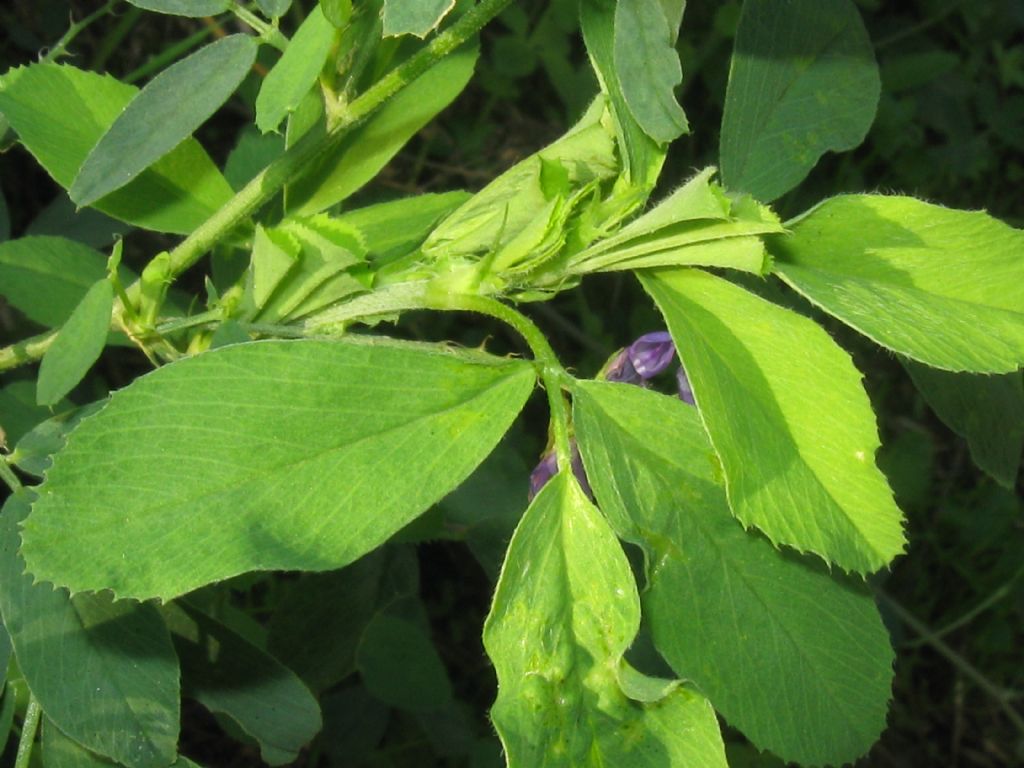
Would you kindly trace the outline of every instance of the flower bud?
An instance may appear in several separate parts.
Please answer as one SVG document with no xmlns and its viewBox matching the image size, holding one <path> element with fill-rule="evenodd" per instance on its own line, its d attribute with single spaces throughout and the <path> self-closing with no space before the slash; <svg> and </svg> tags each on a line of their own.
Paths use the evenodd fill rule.
<svg viewBox="0 0 1024 768">
<path fill-rule="evenodd" d="M 543 455 L 541 460 L 531 473 L 528 498 L 531 502 L 540 490 L 558 471 L 557 458 L 555 452 L 551 450 Z M 571 450 L 571 468 L 582 489 L 590 499 L 595 499 L 588 481 L 576 440 L 571 440 L 570 444 Z"/>
<path fill-rule="evenodd" d="M 690 383 L 684 369 L 681 365 L 676 373 L 679 399 L 690 405 L 695 405 L 695 401 Z"/>
<path fill-rule="evenodd" d="M 676 350 L 668 332 L 661 331 L 644 334 L 627 347 L 619 352 L 605 368 L 604 378 L 609 381 L 645 386 L 646 381 L 662 372 L 671 363 Z"/>
</svg>

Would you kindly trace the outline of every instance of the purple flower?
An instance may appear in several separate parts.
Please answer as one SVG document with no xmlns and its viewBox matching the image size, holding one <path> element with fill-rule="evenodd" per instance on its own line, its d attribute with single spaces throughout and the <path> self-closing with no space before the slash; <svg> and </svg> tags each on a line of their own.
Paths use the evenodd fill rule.
<svg viewBox="0 0 1024 768">
<path fill-rule="evenodd" d="M 615 356 L 605 369 L 604 378 L 609 381 L 641 385 L 667 368 L 675 354 L 675 348 L 669 333 L 664 331 L 658 331 L 643 335 Z"/>
<path fill-rule="evenodd" d="M 540 490 L 558 471 L 557 458 L 553 449 L 542 456 L 541 460 L 531 473 L 528 499 L 532 501 Z M 571 469 L 581 487 L 592 501 L 594 496 L 588 481 L 576 441 L 572 439 L 570 443 L 571 451 Z"/>
</svg>

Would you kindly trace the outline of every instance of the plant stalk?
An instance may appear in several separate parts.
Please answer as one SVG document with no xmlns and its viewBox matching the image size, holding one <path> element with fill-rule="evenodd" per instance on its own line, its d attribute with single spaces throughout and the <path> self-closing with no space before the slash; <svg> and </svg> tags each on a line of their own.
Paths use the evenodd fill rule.
<svg viewBox="0 0 1024 768">
<path fill-rule="evenodd" d="M 29 768 L 34 744 L 42 712 L 39 702 L 34 696 L 30 696 L 28 705 L 22 726 L 14 768 Z"/>
</svg>

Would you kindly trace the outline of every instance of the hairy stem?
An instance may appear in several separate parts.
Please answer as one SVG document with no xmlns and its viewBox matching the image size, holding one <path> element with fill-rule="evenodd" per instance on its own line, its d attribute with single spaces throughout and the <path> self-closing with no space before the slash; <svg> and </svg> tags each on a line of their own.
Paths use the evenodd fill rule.
<svg viewBox="0 0 1024 768">
<path fill-rule="evenodd" d="M 34 696 L 30 696 L 28 705 L 22 726 L 14 768 L 29 768 L 35 739 L 42 711 L 38 701 Z"/>
<path fill-rule="evenodd" d="M 7 347 L 0 349 L 0 372 L 40 359 L 56 337 L 58 331 L 52 330 L 23 340 Z"/>
</svg>

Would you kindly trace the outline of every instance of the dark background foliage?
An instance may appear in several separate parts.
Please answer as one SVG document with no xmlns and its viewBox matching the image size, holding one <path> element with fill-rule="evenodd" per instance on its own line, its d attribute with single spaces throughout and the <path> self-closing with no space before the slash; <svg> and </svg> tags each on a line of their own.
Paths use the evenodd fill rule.
<svg viewBox="0 0 1024 768">
<path fill-rule="evenodd" d="M 873 581 L 898 654 L 890 727 L 859 766 L 1003 766 L 1024 762 L 1024 519 L 1020 494 L 1003 489 L 973 466 L 966 444 L 936 419 L 894 357 L 825 321 L 863 371 L 885 446 L 879 458 L 909 519 L 910 551 Z M 826 156 L 805 182 L 775 206 L 786 217 L 825 197 L 843 191 L 899 191 L 958 208 L 984 209 L 1020 228 L 1024 221 L 1024 3 L 1019 0 L 915 0 L 897 4 L 859 0 L 882 72 L 883 94 L 873 128 L 861 148 L 841 156 Z M 488 470 L 459 497 L 423 518 L 388 548 L 392 559 L 411 558 L 419 579 L 394 588 L 400 615 L 429 629 L 459 704 L 428 716 L 386 706 L 368 694 L 355 675 L 335 675 L 324 682 L 325 736 L 301 759 L 304 765 L 498 765 L 498 745 L 483 715 L 493 698 L 495 682 L 478 638 L 491 595 L 494 555 L 525 503 L 526 475 L 544 444 L 544 405 L 537 401 L 503 446 L 505 470 Z M 563 132 L 597 91 L 575 23 L 575 0 L 522 0 L 485 31 L 478 74 L 457 102 L 408 146 L 354 204 L 425 191 L 479 188 L 504 168 Z M 678 94 L 695 132 L 673 145 L 657 197 L 716 159 L 719 125 L 740 2 L 690 2 L 679 41 L 685 80 Z M 529 309 L 566 363 L 585 376 L 595 372 L 615 349 L 658 324 L 652 305 L 629 275 L 589 277 L 580 288 Z M 113 13 L 84 30 L 67 47 L 70 62 L 138 83 L 217 32 L 208 21 L 159 16 L 117 3 Z M 88 211 L 75 216 L 55 184 L 6 135 L 0 157 L 0 181 L 9 216 L 0 216 L 0 235 L 56 231 L 103 248 L 123 226 Z M 0 5 L 0 70 L 34 60 L 100 4 L 66 0 L 16 0 Z M 305 577 L 284 575 L 237 580 L 221 591 L 245 617 L 271 629 L 298 603 L 320 617 L 352 608 L 329 603 L 336 585 Z M 196 704 L 185 708 L 182 751 L 209 766 L 258 765 L 258 752 Z M 405 317 L 396 332 L 416 338 L 445 338 L 498 351 L 515 350 L 517 343 L 504 329 L 476 320 L 432 314 Z M 239 96 L 198 134 L 217 162 L 224 162 L 248 122 L 261 70 L 258 66 Z M 94 400 L 146 370 L 146 361 L 130 349 L 108 349 L 97 372 L 72 394 L 78 404 Z M 9 440 L 46 414 L 27 409 L 17 382 L 0 390 L 0 403 Z M 8 343 L 37 330 L 0 300 L 0 343 Z M 727 729 L 733 766 L 775 765 Z M 160 237 L 136 233 L 127 242 L 126 259 L 137 264 L 165 245 Z M 466 520 L 475 503 L 488 506 L 493 524 L 483 534 Z M 281 26 L 293 30 L 306 4 L 298 1 Z M 202 273 L 194 269 L 181 286 L 202 293 Z M 287 658 L 289 641 L 278 638 L 278 650 Z"/>
</svg>

